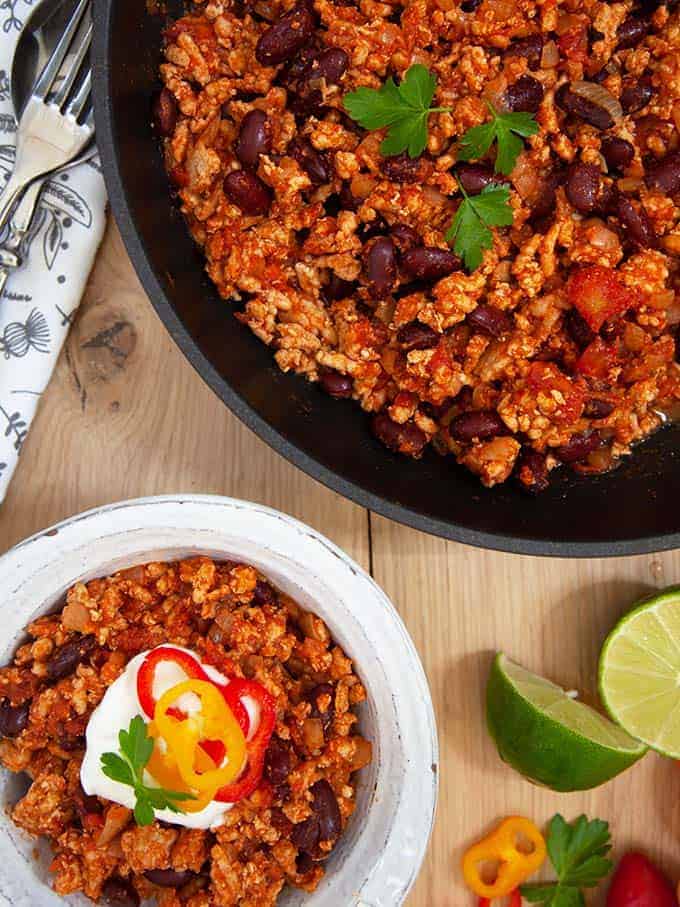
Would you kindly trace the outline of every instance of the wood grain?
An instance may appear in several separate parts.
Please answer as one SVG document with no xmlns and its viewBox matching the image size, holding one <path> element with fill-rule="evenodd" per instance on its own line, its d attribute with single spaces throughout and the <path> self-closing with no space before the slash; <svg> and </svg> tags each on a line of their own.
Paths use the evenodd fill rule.
<svg viewBox="0 0 680 907">
<path fill-rule="evenodd" d="M 581 812 L 611 820 L 618 849 L 639 845 L 661 860 L 673 878 L 680 878 L 680 768 L 653 755 L 619 779 L 595 792 L 559 796 L 529 785 L 500 763 L 483 722 L 484 683 L 493 652 L 500 648 L 527 666 L 594 697 L 598 649 L 610 626 L 643 591 L 676 581 L 680 575 L 679 553 L 637 558 L 583 561 L 525 558 L 478 550 L 430 537 L 369 514 L 319 485 L 270 450 L 226 410 L 175 348 L 138 285 L 115 228 L 110 227 L 73 330 L 26 444 L 10 492 L 0 511 L 0 550 L 55 521 L 82 510 L 115 500 L 150 494 L 185 491 L 219 493 L 259 501 L 297 516 L 326 534 L 372 572 L 399 609 L 419 649 L 429 677 L 439 725 L 441 752 L 441 792 L 437 823 L 424 869 L 408 902 L 409 907 L 474 907 L 474 900 L 461 883 L 458 864 L 463 848 L 507 813 L 522 813 L 542 822 L 559 810 L 570 818 Z M 590 903 L 604 905 L 603 890 Z"/>
</svg>

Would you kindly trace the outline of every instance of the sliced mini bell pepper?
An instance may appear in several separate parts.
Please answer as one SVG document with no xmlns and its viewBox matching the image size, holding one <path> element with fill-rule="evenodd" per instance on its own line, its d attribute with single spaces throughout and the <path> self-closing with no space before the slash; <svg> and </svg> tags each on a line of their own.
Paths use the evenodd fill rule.
<svg viewBox="0 0 680 907">
<path fill-rule="evenodd" d="M 232 679 L 225 691 L 225 696 L 231 708 L 237 702 L 241 702 L 245 696 L 255 701 L 259 709 L 259 720 L 256 730 L 247 742 L 247 765 L 241 776 L 233 782 L 221 788 L 217 793 L 215 799 L 222 802 L 234 803 L 251 795 L 259 787 L 263 774 L 266 751 L 274 729 L 276 717 L 274 699 L 262 685 L 255 681 L 240 679 Z"/>
<path fill-rule="evenodd" d="M 483 898 L 492 899 L 509 895 L 539 869 L 545 860 L 547 854 L 546 843 L 541 833 L 534 823 L 525 818 L 513 816 L 505 819 L 496 830 L 469 849 L 463 857 L 462 867 L 466 883 L 473 892 Z M 488 883 L 480 875 L 480 866 L 485 863 L 494 863 L 498 866 L 495 881 Z M 533 849 L 529 852 L 523 849 L 526 840 Z"/>
<path fill-rule="evenodd" d="M 230 784 L 239 776 L 246 761 L 246 740 L 239 724 L 221 691 L 210 681 L 191 679 L 176 685 L 164 693 L 158 701 L 154 711 L 154 722 L 175 761 L 181 778 L 191 789 L 201 792 L 216 790 Z M 228 760 L 227 764 L 201 773 L 196 768 L 197 750 L 203 740 L 220 741 L 223 745 Z M 191 692 L 199 698 L 202 708 L 196 713 L 179 719 L 170 713 L 177 698 Z"/>
<path fill-rule="evenodd" d="M 522 901 L 521 893 L 519 889 L 515 889 L 510 893 L 510 897 L 508 907 L 521 907 Z M 491 900 L 487 898 L 479 898 L 478 907 L 491 907 Z"/>
<path fill-rule="evenodd" d="M 179 772 L 176 761 L 170 750 L 163 751 L 161 747 L 161 737 L 153 720 L 147 726 L 148 735 L 154 740 L 154 749 L 145 769 L 158 785 L 166 789 L 193 794 L 195 799 L 182 801 L 182 810 L 189 813 L 200 812 L 214 799 L 216 788 L 207 790 L 197 795 L 184 782 Z M 196 751 L 195 766 L 196 770 L 202 773 L 216 768 L 218 764 L 199 746 Z"/>
<path fill-rule="evenodd" d="M 211 679 L 198 660 L 189 652 L 169 646 L 159 646 L 149 652 L 140 666 L 137 676 L 137 695 L 141 708 L 149 718 L 153 718 L 156 705 L 156 699 L 153 691 L 157 668 L 162 662 L 169 662 L 179 667 L 188 679 L 195 679 L 212 683 L 225 694 L 227 687 Z M 248 735 L 250 724 L 248 713 L 242 702 L 237 701 L 230 705 L 244 734 Z M 224 758 L 224 751 L 217 741 L 206 740 L 200 744 L 219 766 Z M 184 717 L 181 709 L 171 709 L 170 714 L 178 718 Z"/>
</svg>

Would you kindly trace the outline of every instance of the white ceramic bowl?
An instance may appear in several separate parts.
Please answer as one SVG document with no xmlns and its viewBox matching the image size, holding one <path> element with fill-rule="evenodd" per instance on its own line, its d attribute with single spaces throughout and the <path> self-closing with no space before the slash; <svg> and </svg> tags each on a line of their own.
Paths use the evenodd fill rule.
<svg viewBox="0 0 680 907">
<path fill-rule="evenodd" d="M 188 495 L 140 499 L 111 505 L 78 515 L 21 543 L 0 558 L 0 599 L 4 606 L 0 639 L 0 664 L 8 664 L 28 622 L 60 605 L 66 590 L 76 581 L 107 575 L 120 568 L 155 559 L 172 559 L 200 553 L 220 559 L 240 559 L 257 567 L 279 587 L 325 620 L 335 638 L 352 659 L 369 695 L 360 712 L 360 731 L 374 743 L 374 762 L 361 772 L 357 808 L 346 832 L 327 865 L 328 872 L 315 894 L 305 894 L 289 888 L 280 900 L 281 907 L 397 907 L 402 904 L 420 868 L 434 818 L 438 776 L 436 728 L 428 686 L 418 655 L 402 622 L 384 593 L 355 562 L 315 530 L 281 513 L 255 504 L 221 497 Z M 0 814 L 0 907 L 55 907 L 65 902 L 49 889 L 47 847 L 36 860 L 35 843 L 15 827 L 2 810 Z M 22 779 L 5 771 L 0 774 L 0 795 L 5 806 L 18 799 Z M 92 904 L 81 895 L 65 899 L 72 904 Z"/>
</svg>

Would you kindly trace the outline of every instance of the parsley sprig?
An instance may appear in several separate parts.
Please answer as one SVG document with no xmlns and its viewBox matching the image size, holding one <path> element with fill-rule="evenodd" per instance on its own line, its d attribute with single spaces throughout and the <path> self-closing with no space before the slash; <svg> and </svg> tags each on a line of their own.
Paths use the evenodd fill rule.
<svg viewBox="0 0 680 907">
<path fill-rule="evenodd" d="M 431 113 L 447 111 L 451 108 L 430 106 L 436 89 L 436 78 L 423 64 L 414 64 L 409 69 L 398 87 L 391 76 L 379 89 L 363 87 L 344 95 L 344 106 L 351 118 L 370 131 L 388 127 L 387 135 L 381 144 L 380 151 L 383 156 L 394 156 L 406 150 L 411 158 L 417 158 L 424 150 L 427 144 L 429 117 Z"/>
<path fill-rule="evenodd" d="M 481 264 L 483 257 L 483 250 L 491 248 L 493 244 L 493 234 L 490 228 L 494 226 L 510 226 L 513 222 L 513 210 L 509 203 L 509 187 L 495 183 L 488 184 L 478 195 L 469 195 L 459 181 L 459 186 L 464 198 L 457 211 L 454 219 L 445 235 L 445 239 L 454 246 L 454 250 L 462 259 L 467 269 L 472 272 Z"/>
<path fill-rule="evenodd" d="M 606 857 L 612 847 L 608 823 L 597 819 L 590 821 L 583 815 L 569 825 L 559 813 L 550 822 L 547 839 L 548 853 L 558 878 L 555 883 L 526 885 L 521 888 L 522 897 L 532 903 L 538 903 L 546 907 L 585 907 L 585 899 L 581 889 L 594 887 L 613 869 L 613 863 Z"/>
<path fill-rule="evenodd" d="M 112 780 L 132 787 L 135 791 L 136 801 L 134 816 L 138 825 L 145 826 L 153 823 L 155 810 L 167 809 L 175 813 L 182 813 L 176 802 L 196 799 L 192 794 L 147 786 L 143 779 L 144 769 L 153 753 L 154 741 L 147 735 L 147 726 L 139 715 L 131 720 L 128 730 L 121 729 L 119 733 L 120 754 L 108 752 L 101 755 L 101 765 L 103 773 Z"/>
<path fill-rule="evenodd" d="M 486 123 L 468 129 L 461 138 L 458 156 L 458 160 L 467 161 L 482 158 L 496 141 L 496 149 L 495 172 L 507 175 L 511 173 L 524 146 L 522 140 L 537 133 L 539 127 L 531 114 L 522 112 L 498 113 L 493 106 L 487 102 L 492 118 Z"/>
</svg>

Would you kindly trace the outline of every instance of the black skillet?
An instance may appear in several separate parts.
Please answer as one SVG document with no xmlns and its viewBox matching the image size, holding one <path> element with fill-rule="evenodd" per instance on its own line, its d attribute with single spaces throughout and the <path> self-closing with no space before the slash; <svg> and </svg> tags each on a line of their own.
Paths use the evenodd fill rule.
<svg viewBox="0 0 680 907">
<path fill-rule="evenodd" d="M 668 427 L 644 444 L 613 473 L 595 478 L 580 478 L 564 469 L 544 495 L 533 499 L 509 483 L 487 491 L 460 466 L 433 453 L 416 462 L 394 455 L 371 436 L 366 415 L 352 401 L 335 401 L 300 377 L 280 373 L 269 350 L 236 320 L 204 274 L 201 260 L 171 199 L 159 149 L 150 124 L 151 99 L 158 86 L 156 74 L 160 56 L 160 35 L 165 19 L 147 14 L 143 0 L 95 0 L 95 92 L 97 136 L 112 208 L 134 266 L 152 302 L 174 340 L 211 388 L 244 423 L 286 458 L 329 487 L 376 512 L 419 529 L 473 545 L 521 553 L 586 557 L 645 553 L 680 546 L 680 426 Z"/>
</svg>

